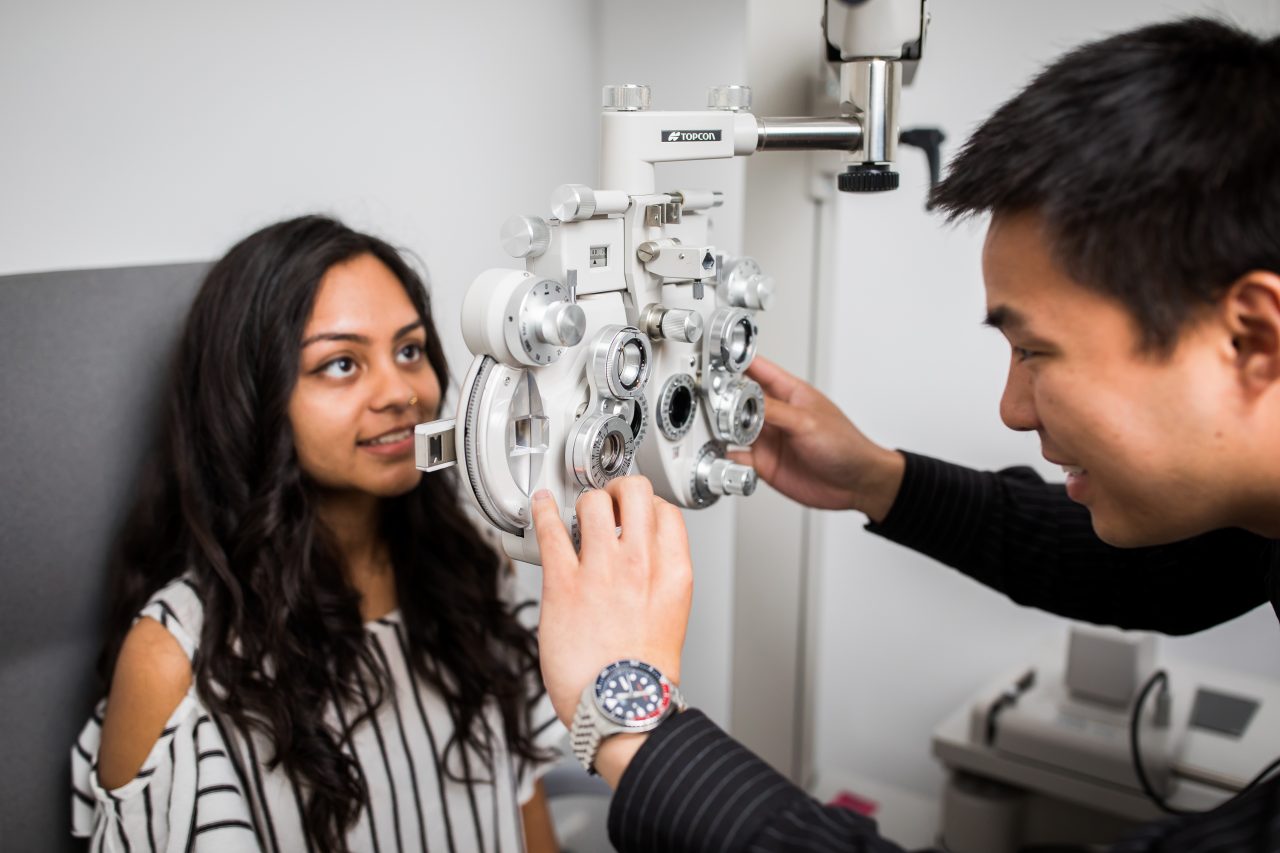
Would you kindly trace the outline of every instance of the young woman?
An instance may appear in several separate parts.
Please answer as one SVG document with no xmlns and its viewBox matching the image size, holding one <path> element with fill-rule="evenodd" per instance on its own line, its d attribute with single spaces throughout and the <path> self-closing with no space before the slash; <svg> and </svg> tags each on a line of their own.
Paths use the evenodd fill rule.
<svg viewBox="0 0 1280 853">
<path fill-rule="evenodd" d="M 554 736 L 553 713 L 541 692 L 534 641 L 507 598 L 511 571 L 464 515 L 451 478 L 421 475 L 414 465 L 413 426 L 435 416 L 448 376 L 422 282 L 393 248 L 328 218 L 306 217 L 269 226 L 242 241 L 212 267 L 191 309 L 168 396 L 162 444 L 133 508 L 113 571 L 111 616 L 103 666 L 111 687 L 73 747 L 73 830 L 96 850 L 437 851 L 555 849 L 536 775 L 551 756 L 534 741 Z"/>
</svg>

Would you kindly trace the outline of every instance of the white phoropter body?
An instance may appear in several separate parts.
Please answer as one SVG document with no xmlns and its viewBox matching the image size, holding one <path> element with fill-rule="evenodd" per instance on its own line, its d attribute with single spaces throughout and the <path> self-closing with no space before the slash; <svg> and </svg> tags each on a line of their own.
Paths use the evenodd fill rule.
<svg viewBox="0 0 1280 853">
<path fill-rule="evenodd" d="M 546 247 L 526 257 L 526 269 L 490 269 L 473 281 L 463 305 L 463 336 L 476 357 L 461 387 L 456 418 L 418 426 L 419 467 L 433 471 L 457 461 L 474 504 L 501 533 L 510 556 L 535 563 L 539 558 L 529 526 L 528 498 L 540 487 L 555 494 L 572 529 L 572 508 L 580 492 L 639 469 L 651 479 L 658 494 L 680 506 L 705 507 L 724 494 L 749 494 L 755 486 L 754 471 L 723 459 L 727 444 L 750 444 L 763 426 L 763 396 L 758 386 L 741 375 L 754 355 L 758 331 L 753 315 L 772 301 L 772 283 L 751 260 L 725 261 L 707 241 L 707 212 L 719 203 L 718 193 L 689 191 L 626 196 L 622 211 L 573 220 L 584 213 L 560 208 L 564 219 L 519 217 L 508 223 L 509 248 Z M 557 197 L 596 195 L 583 186 L 557 189 Z"/>
<path fill-rule="evenodd" d="M 634 471 L 650 477 L 656 493 L 681 507 L 706 507 L 725 494 L 749 495 L 757 484 L 754 470 L 725 459 L 726 447 L 754 442 L 763 424 L 764 393 L 743 374 L 757 351 L 756 313 L 772 305 L 775 285 L 751 258 L 724 258 L 708 240 L 708 213 L 723 201 L 719 192 L 701 189 L 655 190 L 654 163 L 732 157 L 768 149 L 836 149 L 865 165 L 867 111 L 849 103 L 849 114 L 817 119 L 760 119 L 749 113 L 749 90 L 734 85 L 712 88 L 707 111 L 649 111 L 647 86 L 605 86 L 599 188 L 565 184 L 552 192 L 550 217 L 515 216 L 502 227 L 503 247 L 524 265 L 481 272 L 464 298 L 462 328 L 474 361 L 461 388 L 456 417 L 417 426 L 417 465 L 426 472 L 459 465 L 466 492 L 485 518 L 501 532 L 505 551 L 515 559 L 540 563 L 528 502 L 538 488 L 553 492 L 571 530 L 577 530 L 573 510 L 579 493 Z M 923 0 L 865 0 L 858 8 L 891 5 L 908 11 L 894 19 L 895 28 L 913 14 L 923 27 Z M 827 10 L 848 31 L 850 12 L 837 17 Z M 864 63 L 841 53 L 841 63 Z M 896 86 L 897 74 L 883 78 Z"/>
</svg>

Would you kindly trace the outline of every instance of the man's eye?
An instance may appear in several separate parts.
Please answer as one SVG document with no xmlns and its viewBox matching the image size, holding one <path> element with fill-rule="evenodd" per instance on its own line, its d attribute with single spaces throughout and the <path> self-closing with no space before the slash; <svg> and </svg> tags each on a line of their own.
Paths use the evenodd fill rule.
<svg viewBox="0 0 1280 853">
<path fill-rule="evenodd" d="M 332 360 L 322 365 L 318 372 L 328 376 L 339 378 L 343 378 L 351 375 L 354 371 L 356 365 L 354 359 L 344 356 Z"/>
<path fill-rule="evenodd" d="M 397 358 L 402 363 L 410 363 L 418 361 L 423 357 L 424 353 L 422 345 L 415 343 L 411 343 L 401 347 L 397 354 Z"/>
<path fill-rule="evenodd" d="M 1021 347 L 1013 346 L 1012 349 L 1013 354 L 1016 360 L 1020 362 L 1028 360 L 1037 354 L 1033 351 Z"/>
</svg>

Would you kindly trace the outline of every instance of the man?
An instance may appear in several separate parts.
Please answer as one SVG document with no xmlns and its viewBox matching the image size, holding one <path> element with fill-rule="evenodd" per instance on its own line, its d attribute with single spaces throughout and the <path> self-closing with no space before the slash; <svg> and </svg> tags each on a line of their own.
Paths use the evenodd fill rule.
<svg viewBox="0 0 1280 853">
<path fill-rule="evenodd" d="M 767 392 L 767 426 L 756 445 L 738 455 L 778 490 L 813 507 L 862 510 L 872 530 L 935 557 L 1025 604 L 1096 622 L 1182 634 L 1217 624 L 1267 601 L 1280 602 L 1280 86 L 1280 40 L 1263 41 L 1215 21 L 1190 20 L 1132 31 L 1077 49 L 1056 62 L 978 129 L 933 197 L 950 218 L 991 212 L 983 259 L 989 323 L 1006 336 L 1013 351 L 1000 416 L 1010 428 L 1038 432 L 1044 455 L 1067 472 L 1066 486 L 1044 484 L 1027 468 L 987 474 L 880 447 L 868 440 L 819 392 L 761 359 L 751 371 Z M 692 585 L 681 516 L 635 477 L 580 499 L 581 552 L 576 555 L 547 494 L 535 498 L 534 511 L 544 562 L 542 671 L 561 720 L 569 721 L 603 666 L 619 659 L 642 659 L 676 683 Z M 617 789 L 610 815 L 611 838 L 621 850 L 895 850 L 865 817 L 819 805 L 692 709 L 669 715 L 647 733 L 580 739 L 596 770 Z M 1155 824 L 1121 844 L 1122 850 L 1280 849 L 1280 782 L 1270 781 L 1212 813 Z"/>
</svg>

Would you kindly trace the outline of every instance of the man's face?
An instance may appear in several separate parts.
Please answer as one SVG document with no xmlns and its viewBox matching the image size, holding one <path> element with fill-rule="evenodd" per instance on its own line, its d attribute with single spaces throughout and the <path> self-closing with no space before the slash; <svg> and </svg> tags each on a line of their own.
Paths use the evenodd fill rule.
<svg viewBox="0 0 1280 853">
<path fill-rule="evenodd" d="M 1171 354 L 1141 351 L 1138 325 L 1118 300 L 1088 289 L 1070 278 L 1054 261 L 1039 218 L 1031 213 L 995 216 L 987 236 L 983 258 L 989 323 L 1000 329 L 1012 347 L 1009 375 L 1001 404 L 1001 419 L 1012 429 L 1037 431 L 1045 458 L 1066 468 L 1068 496 L 1089 508 L 1095 530 L 1104 541 L 1123 547 L 1174 541 L 1228 524 L 1232 516 L 1230 422 L 1240 405 L 1228 338 L 1226 350 L 1212 323 L 1194 324 L 1184 330 Z"/>
</svg>

